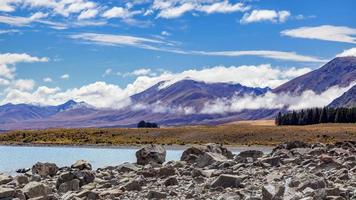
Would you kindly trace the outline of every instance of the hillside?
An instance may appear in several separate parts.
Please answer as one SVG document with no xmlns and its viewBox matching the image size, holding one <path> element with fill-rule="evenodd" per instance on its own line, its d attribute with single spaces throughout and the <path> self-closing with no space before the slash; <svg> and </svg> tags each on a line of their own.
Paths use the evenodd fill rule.
<svg viewBox="0 0 356 200">
<path fill-rule="evenodd" d="M 286 93 L 299 94 L 304 91 L 311 90 L 317 93 L 320 93 L 333 86 L 337 85 L 341 87 L 346 87 L 351 83 L 356 80 L 356 57 L 337 57 L 324 65 L 320 68 L 301 76 L 291 80 L 284 84 L 272 90 L 277 93 Z"/>
<path fill-rule="evenodd" d="M 329 106 L 332 107 L 356 107 L 356 85 L 355 85 L 341 96 L 333 101 Z"/>
</svg>

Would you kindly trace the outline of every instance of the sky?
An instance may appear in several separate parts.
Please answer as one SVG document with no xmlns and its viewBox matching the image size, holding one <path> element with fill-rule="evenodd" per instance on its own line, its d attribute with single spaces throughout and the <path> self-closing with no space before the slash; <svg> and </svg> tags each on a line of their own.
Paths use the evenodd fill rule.
<svg viewBox="0 0 356 200">
<path fill-rule="evenodd" d="M 129 103 L 128 97 L 164 80 L 172 83 L 187 78 L 208 82 L 224 82 L 239 83 L 252 87 L 268 87 L 273 88 L 289 80 L 319 67 L 337 56 L 345 56 L 356 55 L 356 2 L 352 0 L 242 0 L 238 1 L 228 0 L 107 0 L 0 0 L 0 104 L 11 103 L 30 103 L 48 105 L 56 105 L 71 99 L 87 102 L 98 107 L 121 107 Z"/>
</svg>

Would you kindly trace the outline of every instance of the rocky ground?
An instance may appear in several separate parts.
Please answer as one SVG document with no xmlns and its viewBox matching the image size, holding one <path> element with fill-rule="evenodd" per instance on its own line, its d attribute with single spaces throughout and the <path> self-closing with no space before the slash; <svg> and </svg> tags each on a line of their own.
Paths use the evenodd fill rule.
<svg viewBox="0 0 356 200">
<path fill-rule="evenodd" d="M 90 163 L 83 161 L 78 161 L 70 167 L 58 168 L 54 163 L 37 163 L 30 169 L 18 169 L 19 175 L 13 177 L 0 173 L 0 199 L 30 199 L 35 200 L 46 199 L 137 199 L 192 199 L 233 200 L 246 199 L 255 200 L 302 199 L 306 200 L 313 199 L 327 200 L 356 199 L 356 141 L 353 142 L 340 142 L 332 145 L 318 144 L 308 144 L 301 142 L 291 142 L 279 145 L 270 154 L 265 155 L 260 151 L 251 150 L 242 152 L 238 155 L 234 155 L 225 147 L 215 144 L 208 144 L 204 146 L 191 147 L 184 151 L 180 161 L 165 161 L 166 151 L 162 146 L 154 145 L 144 147 L 136 153 L 137 163 L 129 163 L 92 170 Z"/>
</svg>

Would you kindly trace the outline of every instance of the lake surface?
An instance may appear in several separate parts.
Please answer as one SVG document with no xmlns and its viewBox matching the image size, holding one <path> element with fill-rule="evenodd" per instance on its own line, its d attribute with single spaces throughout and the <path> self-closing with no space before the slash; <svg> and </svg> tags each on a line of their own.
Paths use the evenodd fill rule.
<svg viewBox="0 0 356 200">
<path fill-rule="evenodd" d="M 94 169 L 101 167 L 117 165 L 126 162 L 136 162 L 135 152 L 140 148 L 130 147 L 123 148 L 87 147 L 51 147 L 17 146 L 0 146 L 0 172 L 11 174 L 14 174 L 17 169 L 22 168 L 29 168 L 37 162 L 51 162 L 55 163 L 60 167 L 65 166 L 69 166 L 76 161 L 81 159 L 89 161 L 92 165 Z M 168 148 L 167 153 L 166 161 L 175 160 L 179 160 L 184 149 Z M 230 149 L 236 154 L 243 150 L 250 149 L 258 149 L 267 153 L 272 150 L 268 147 L 239 147 Z"/>
</svg>

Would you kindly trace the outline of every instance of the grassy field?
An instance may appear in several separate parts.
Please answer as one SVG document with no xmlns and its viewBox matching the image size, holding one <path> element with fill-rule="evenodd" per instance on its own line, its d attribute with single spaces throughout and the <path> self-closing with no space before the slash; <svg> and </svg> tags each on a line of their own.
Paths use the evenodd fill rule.
<svg viewBox="0 0 356 200">
<path fill-rule="evenodd" d="M 209 143 L 222 143 L 228 145 L 274 145 L 286 141 L 301 140 L 307 142 L 319 142 L 328 143 L 346 140 L 356 140 L 356 124 L 324 124 L 304 126 L 276 126 L 269 122 L 258 122 L 247 122 L 233 123 L 217 126 L 195 126 L 173 127 L 154 129 L 116 128 L 93 128 L 71 129 L 58 129 L 36 130 L 16 131 L 0 134 L 0 144 L 46 144 L 69 145 L 136 145 L 153 143 L 170 145 L 175 144 L 179 145 Z"/>
</svg>

